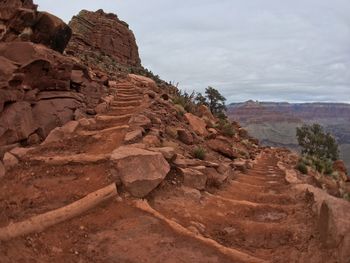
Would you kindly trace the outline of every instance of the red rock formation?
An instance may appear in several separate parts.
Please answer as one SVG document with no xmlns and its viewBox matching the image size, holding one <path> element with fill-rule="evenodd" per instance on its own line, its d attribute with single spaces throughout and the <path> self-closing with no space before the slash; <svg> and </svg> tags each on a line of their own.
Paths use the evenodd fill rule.
<svg viewBox="0 0 350 263">
<path fill-rule="evenodd" d="M 98 56 L 106 55 L 114 59 L 116 63 L 126 66 L 132 66 L 137 67 L 141 66 L 141 62 L 139 56 L 137 44 L 133 33 L 129 28 L 128 24 L 118 19 L 117 15 L 111 14 L 106 14 L 102 9 L 95 12 L 90 12 L 83 9 L 76 17 L 75 15 L 69 24 L 73 31 L 73 35 L 68 47 L 67 52 L 76 56 L 93 53 L 99 58 Z"/>
<path fill-rule="evenodd" d="M 88 108 L 94 108 L 100 101 L 102 95 L 106 93 L 106 87 L 91 78 L 88 71 L 85 67 L 66 57 L 46 47 L 28 42 L 0 43 L 0 146 L 26 141 L 31 135 L 36 134 L 44 139 L 52 129 L 65 123 L 77 117 L 76 115 L 85 113 Z"/>
<path fill-rule="evenodd" d="M 5 0 L 0 3 L 0 40 L 5 42 L 20 41 L 30 41 L 34 43 L 38 43 L 43 44 L 52 49 L 61 52 L 63 52 L 71 36 L 71 30 L 62 20 L 51 14 L 44 12 L 37 12 L 37 6 L 33 4 L 32 0 Z"/>
<path fill-rule="evenodd" d="M 64 56 L 56 51 L 62 52 L 68 43 L 72 30 L 60 19 L 45 12 L 37 12 L 36 7 L 31 0 L 12 0 L 0 2 L 0 26 L 1 30 L 0 57 L 0 156 L 3 152 L 2 149 L 7 149 L 18 143 L 27 144 L 37 143 L 44 139 L 52 129 L 74 119 L 84 116 L 87 112 L 94 113 L 94 108 L 100 103 L 104 103 L 102 98 L 107 92 L 108 77 L 100 72 L 94 72 L 74 59 Z"/>
</svg>

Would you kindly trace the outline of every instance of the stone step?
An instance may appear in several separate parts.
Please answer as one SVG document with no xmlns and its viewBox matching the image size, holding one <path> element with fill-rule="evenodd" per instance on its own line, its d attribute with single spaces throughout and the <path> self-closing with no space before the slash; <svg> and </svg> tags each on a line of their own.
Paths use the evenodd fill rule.
<svg viewBox="0 0 350 263">
<path fill-rule="evenodd" d="M 128 111 L 135 110 L 135 106 L 113 106 L 113 104 L 110 108 L 110 111 L 118 111 L 116 112 L 123 111 Z"/>
<path fill-rule="evenodd" d="M 83 131 L 78 131 L 77 134 L 81 136 L 91 136 L 95 135 L 100 134 L 111 132 L 117 132 L 121 130 L 127 129 L 130 127 L 127 125 L 120 125 L 122 126 L 117 126 L 104 129 L 100 130 L 90 131 L 81 130 Z"/>
<path fill-rule="evenodd" d="M 132 96 L 128 97 L 118 97 L 114 100 L 117 101 L 124 101 L 137 100 L 141 101 L 142 99 L 142 97 L 140 96 Z"/>
<path fill-rule="evenodd" d="M 241 220 L 237 221 L 229 221 L 230 217 L 226 215 L 225 218 L 213 215 L 210 222 L 210 228 L 207 228 L 208 233 L 211 238 L 228 247 L 235 248 L 237 247 L 249 250 L 260 249 L 275 249 L 281 246 L 292 245 L 296 244 L 296 238 L 288 225 L 278 224 L 273 223 L 255 222 Z"/>
<path fill-rule="evenodd" d="M 77 164 L 84 164 L 95 163 L 109 160 L 110 156 L 110 154 L 73 154 L 75 155 L 54 156 L 30 156 L 29 159 L 30 161 L 41 162 L 42 162 L 48 165 L 56 165 Z"/>
<path fill-rule="evenodd" d="M 230 191 L 220 192 L 218 195 L 225 198 L 237 200 L 242 200 L 259 203 L 264 204 L 269 204 L 288 205 L 295 204 L 296 200 L 287 194 L 280 193 L 280 191 L 272 189 L 266 189 L 266 192 L 259 192 L 255 189 L 243 187 L 239 187 L 236 185 L 233 186 Z"/>
<path fill-rule="evenodd" d="M 134 88 L 126 89 L 128 88 L 123 89 L 125 88 L 121 89 L 117 89 L 116 94 L 126 94 L 124 95 L 133 94 L 139 94 L 142 92 L 139 90 Z"/>
<path fill-rule="evenodd" d="M 271 177 L 266 180 L 257 180 L 256 178 L 252 178 L 248 176 L 240 176 L 235 180 L 241 183 L 249 184 L 250 185 L 257 186 L 270 187 L 272 183 L 273 184 L 282 186 L 288 184 L 287 181 L 283 180 L 275 180 L 275 178 Z"/>
<path fill-rule="evenodd" d="M 125 114 L 123 115 L 116 116 L 106 115 L 98 115 L 94 118 L 98 121 L 104 122 L 119 121 L 123 121 L 123 120 L 127 121 L 134 115 L 132 114 Z"/>
<path fill-rule="evenodd" d="M 114 101 L 110 104 L 113 106 L 138 106 L 142 103 L 141 102 L 140 100 L 132 100 L 128 101 Z"/>
</svg>

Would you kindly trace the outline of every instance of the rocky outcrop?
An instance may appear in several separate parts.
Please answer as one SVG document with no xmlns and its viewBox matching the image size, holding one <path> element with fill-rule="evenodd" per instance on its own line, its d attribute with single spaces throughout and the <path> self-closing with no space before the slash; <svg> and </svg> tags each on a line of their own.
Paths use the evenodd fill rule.
<svg viewBox="0 0 350 263">
<path fill-rule="evenodd" d="M 114 62 L 124 66 L 130 66 L 137 67 L 141 66 L 141 62 L 139 56 L 137 44 L 133 33 L 129 28 L 128 24 L 118 19 L 118 17 L 114 14 L 108 14 L 101 10 L 94 12 L 83 10 L 76 16 L 74 16 L 69 24 L 73 31 L 73 35 L 66 52 L 82 58 L 85 56 L 95 57 L 98 61 L 103 56 L 109 56 Z"/>
<path fill-rule="evenodd" d="M 30 42 L 17 42 L 0 43 L 0 146 L 8 145 L 19 142 L 26 142 L 31 135 L 36 134 L 44 139 L 52 129 L 84 114 L 89 108 L 92 109 L 101 102 L 101 98 L 107 91 L 107 87 L 98 82 L 98 78 L 92 76 L 88 69 L 74 61 L 52 50 L 41 45 L 37 45 Z M 75 76 L 78 71 L 80 75 L 79 81 Z"/>
<path fill-rule="evenodd" d="M 228 158 L 233 159 L 237 158 L 238 156 L 233 150 L 232 145 L 222 140 L 217 139 L 207 140 L 207 146 L 214 151 L 218 152 L 219 153 Z"/>
<path fill-rule="evenodd" d="M 209 133 L 208 132 L 206 128 L 206 124 L 204 120 L 190 113 L 187 113 L 184 115 L 189 124 L 196 134 L 201 136 L 205 136 Z"/>
<path fill-rule="evenodd" d="M 170 166 L 164 157 L 162 153 L 150 151 L 130 146 L 124 146 L 119 148 L 112 153 L 111 159 L 117 172 L 117 173 L 126 189 L 135 197 L 145 197 L 162 182 L 167 174 L 170 170 Z"/>
<path fill-rule="evenodd" d="M 34 43 L 42 44 L 56 51 L 63 52 L 71 36 L 71 31 L 70 27 L 57 17 L 51 14 L 44 12 L 38 12 L 36 7 L 31 0 L 5 0 L 0 3 L 0 40 L 5 42 L 20 41 L 30 41 Z"/>
</svg>

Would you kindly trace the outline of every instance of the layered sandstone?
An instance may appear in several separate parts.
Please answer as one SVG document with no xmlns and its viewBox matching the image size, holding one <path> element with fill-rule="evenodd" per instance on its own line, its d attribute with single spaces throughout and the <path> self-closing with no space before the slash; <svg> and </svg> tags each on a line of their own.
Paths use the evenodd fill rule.
<svg viewBox="0 0 350 263">
<path fill-rule="evenodd" d="M 97 60 L 96 63 L 104 57 L 108 57 L 112 59 L 111 64 L 116 63 L 123 66 L 140 67 L 141 63 L 134 34 L 129 28 L 128 24 L 118 19 L 118 17 L 114 14 L 108 14 L 101 10 L 94 12 L 83 10 L 78 15 L 73 17 L 69 24 L 73 31 L 72 37 L 67 49 L 67 52 L 81 58 L 83 60 L 87 60 L 86 56 L 93 57 Z"/>
</svg>

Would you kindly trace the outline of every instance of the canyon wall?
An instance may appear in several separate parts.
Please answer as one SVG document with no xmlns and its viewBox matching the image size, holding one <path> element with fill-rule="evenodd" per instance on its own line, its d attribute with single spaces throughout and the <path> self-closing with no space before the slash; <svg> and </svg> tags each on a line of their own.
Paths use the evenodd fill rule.
<svg viewBox="0 0 350 263">
<path fill-rule="evenodd" d="M 310 103 L 294 104 L 290 103 L 262 102 L 249 101 L 242 103 L 235 103 L 228 106 L 228 114 L 231 119 L 240 122 L 242 126 L 248 130 L 251 135 L 259 139 L 262 144 L 273 146 L 286 147 L 297 151 L 296 128 L 305 123 L 318 123 L 325 127 L 325 129 L 333 134 L 336 138 L 340 147 L 341 158 L 346 162 L 348 169 L 350 169 L 350 105 L 339 103 Z"/>
</svg>

